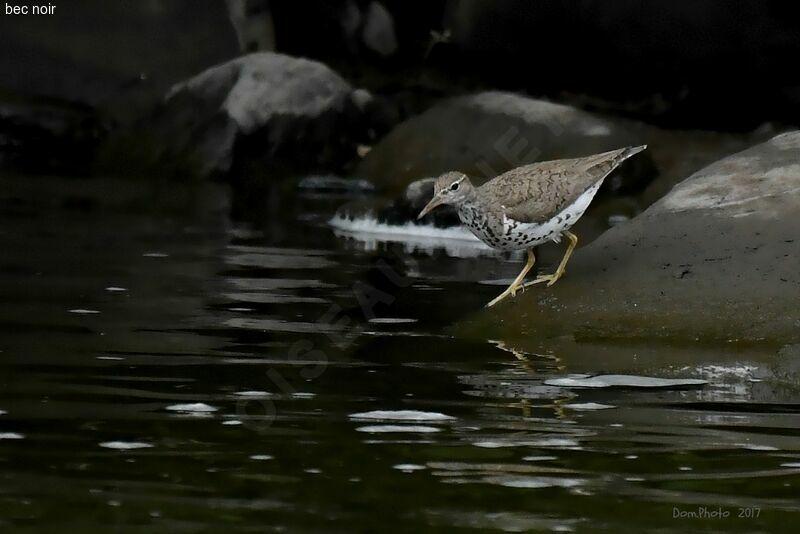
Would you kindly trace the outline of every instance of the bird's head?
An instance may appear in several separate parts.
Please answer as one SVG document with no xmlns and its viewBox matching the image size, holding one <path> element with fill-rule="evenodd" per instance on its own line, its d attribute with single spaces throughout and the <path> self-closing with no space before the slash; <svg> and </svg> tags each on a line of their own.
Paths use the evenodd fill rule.
<svg viewBox="0 0 800 534">
<path fill-rule="evenodd" d="M 434 185 L 434 195 L 430 202 L 422 209 L 417 218 L 420 219 L 441 204 L 459 205 L 473 193 L 474 189 L 468 177 L 464 174 L 460 172 L 448 172 L 438 177 Z"/>
</svg>

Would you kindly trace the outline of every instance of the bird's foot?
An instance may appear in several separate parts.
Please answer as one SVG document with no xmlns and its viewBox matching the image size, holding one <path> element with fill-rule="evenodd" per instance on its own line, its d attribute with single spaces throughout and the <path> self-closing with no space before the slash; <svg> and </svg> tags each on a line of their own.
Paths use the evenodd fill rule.
<svg viewBox="0 0 800 534">
<path fill-rule="evenodd" d="M 509 296 L 513 297 L 516 296 L 517 292 L 524 292 L 524 284 L 516 284 L 518 285 L 513 285 L 508 288 L 495 298 L 486 305 L 487 308 L 492 306 L 503 300 Z"/>
<path fill-rule="evenodd" d="M 506 290 L 488 303 L 487 303 L 485 307 L 488 308 L 493 306 L 504 299 L 510 295 L 510 291 Z"/>
<path fill-rule="evenodd" d="M 535 280 L 524 285 L 523 288 L 546 282 L 548 287 L 552 286 L 562 275 L 559 273 L 553 273 L 555 274 L 543 275 L 538 276 Z"/>
</svg>

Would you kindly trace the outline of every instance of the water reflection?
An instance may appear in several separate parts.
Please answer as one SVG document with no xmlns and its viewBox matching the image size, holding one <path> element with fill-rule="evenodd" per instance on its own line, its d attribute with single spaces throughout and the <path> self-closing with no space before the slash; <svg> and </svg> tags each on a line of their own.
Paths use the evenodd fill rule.
<svg viewBox="0 0 800 534">
<path fill-rule="evenodd" d="M 321 220 L 292 218 L 307 211 L 300 200 L 261 228 L 232 227 L 227 218 L 225 192 L 214 187 L 158 192 L 128 183 L 106 188 L 92 181 L 2 179 L 0 185 L 0 381 L 0 527 L 82 528 L 100 522 L 127 530 L 191 532 L 226 529 L 233 521 L 247 531 L 274 525 L 290 530 L 387 529 L 417 530 L 463 528 L 564 531 L 638 529 L 685 530 L 686 524 L 672 520 L 672 508 L 761 506 L 759 522 L 696 523 L 701 526 L 771 531 L 789 530 L 800 506 L 795 499 L 800 478 L 800 396 L 795 385 L 796 351 L 741 347 L 614 346 L 564 339 L 494 340 L 452 338 L 447 327 L 488 300 L 497 290 L 474 280 L 504 277 L 518 267 L 491 257 L 463 259 L 407 253 L 390 245 L 363 252 L 334 236 Z M 355 288 L 358 280 L 381 292 L 367 314 Z M 382 260 L 410 283 L 397 286 L 380 268 Z"/>
</svg>

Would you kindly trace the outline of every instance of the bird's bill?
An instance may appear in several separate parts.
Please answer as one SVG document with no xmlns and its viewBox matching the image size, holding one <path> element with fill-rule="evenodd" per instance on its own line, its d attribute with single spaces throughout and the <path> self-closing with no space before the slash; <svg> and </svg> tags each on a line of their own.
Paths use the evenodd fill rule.
<svg viewBox="0 0 800 534">
<path fill-rule="evenodd" d="M 438 196 L 434 196 L 434 197 L 421 211 L 417 217 L 417 219 L 421 219 L 431 211 L 442 203 L 442 199 Z"/>
</svg>

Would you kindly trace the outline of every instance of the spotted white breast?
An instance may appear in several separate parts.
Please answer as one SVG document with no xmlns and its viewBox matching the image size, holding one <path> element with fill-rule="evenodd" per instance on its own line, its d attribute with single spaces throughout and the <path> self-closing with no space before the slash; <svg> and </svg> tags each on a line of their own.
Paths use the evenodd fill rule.
<svg viewBox="0 0 800 534">
<path fill-rule="evenodd" d="M 584 192 L 572 203 L 567 206 L 552 218 L 542 223 L 525 223 L 503 216 L 503 234 L 497 245 L 491 245 L 502 250 L 524 250 L 551 241 L 560 243 L 562 232 L 571 228 L 584 213 L 602 184 L 602 179 Z"/>
</svg>

